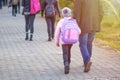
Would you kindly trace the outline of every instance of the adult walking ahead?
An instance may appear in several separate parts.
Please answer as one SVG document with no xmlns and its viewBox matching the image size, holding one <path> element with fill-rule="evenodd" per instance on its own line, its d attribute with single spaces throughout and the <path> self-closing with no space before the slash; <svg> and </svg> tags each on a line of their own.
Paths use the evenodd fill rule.
<svg viewBox="0 0 120 80">
<path fill-rule="evenodd" d="M 31 42 L 33 40 L 34 26 L 34 22 L 36 14 L 37 13 L 40 11 L 40 4 L 39 0 L 22 0 L 23 12 L 22 12 L 25 17 L 25 29 L 26 35 L 25 40 L 28 40 L 28 38 Z M 29 29 L 30 31 L 30 40 L 29 37 Z"/>
<path fill-rule="evenodd" d="M 79 38 L 79 42 L 80 42 L 79 46 L 81 51 L 84 63 L 84 72 L 89 72 L 92 62 L 91 63 L 92 49 L 92 43 L 94 39 L 95 33 L 100 31 L 100 25 L 102 18 L 102 7 L 100 3 L 100 0 L 75 0 L 74 7 L 74 17 L 76 18 L 79 25 L 81 29 L 81 34 Z"/>
<path fill-rule="evenodd" d="M 17 12 L 18 13 L 17 9 L 18 3 L 21 1 L 19 0 L 9 0 L 8 8 L 12 6 L 12 16 L 16 16 Z"/>
<path fill-rule="evenodd" d="M 41 15 L 43 17 L 44 11 L 45 11 L 45 19 L 46 19 L 46 23 L 47 23 L 48 41 L 51 41 L 54 38 L 54 24 L 55 24 L 56 14 L 58 12 L 60 18 L 60 11 L 59 12 L 58 1 L 57 0 L 44 0 L 42 1 L 42 12 L 41 12 Z M 56 12 L 56 11 L 58 11 Z"/>
</svg>

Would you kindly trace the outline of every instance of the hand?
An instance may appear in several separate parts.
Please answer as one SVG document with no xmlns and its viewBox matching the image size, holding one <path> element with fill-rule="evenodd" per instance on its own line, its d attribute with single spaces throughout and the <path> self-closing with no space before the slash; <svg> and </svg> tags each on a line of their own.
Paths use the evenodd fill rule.
<svg viewBox="0 0 120 80">
<path fill-rule="evenodd" d="M 59 47 L 60 46 L 59 43 L 56 43 L 56 46 Z"/>
</svg>

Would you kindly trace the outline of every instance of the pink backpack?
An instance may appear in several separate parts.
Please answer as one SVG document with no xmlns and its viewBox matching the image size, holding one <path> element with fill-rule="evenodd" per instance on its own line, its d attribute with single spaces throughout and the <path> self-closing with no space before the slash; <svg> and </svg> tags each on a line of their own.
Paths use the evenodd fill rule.
<svg viewBox="0 0 120 80">
<path fill-rule="evenodd" d="M 35 14 L 39 12 L 40 10 L 40 4 L 39 0 L 30 0 L 30 5 L 31 3 L 30 8 L 30 12 L 31 14 Z"/>
<path fill-rule="evenodd" d="M 78 25 L 75 19 L 66 19 L 65 21 L 64 19 L 63 25 L 61 29 L 62 41 L 66 44 L 73 44 L 77 42 L 78 42 L 80 33 L 80 30 Z"/>
</svg>

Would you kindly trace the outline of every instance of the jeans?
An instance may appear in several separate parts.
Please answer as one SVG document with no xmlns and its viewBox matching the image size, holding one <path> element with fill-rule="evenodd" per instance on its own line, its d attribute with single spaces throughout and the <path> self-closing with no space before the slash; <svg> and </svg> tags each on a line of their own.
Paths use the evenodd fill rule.
<svg viewBox="0 0 120 80">
<path fill-rule="evenodd" d="M 71 61 L 71 50 L 72 44 L 63 44 L 62 47 L 63 56 L 63 60 L 64 66 L 69 66 Z"/>
<path fill-rule="evenodd" d="M 85 64 L 90 61 L 90 59 L 92 55 L 92 43 L 94 39 L 95 33 L 96 32 L 93 32 L 89 33 L 85 33 L 84 35 L 80 35 L 79 40 L 80 45 L 79 43 L 79 45 L 82 55 L 84 63 Z"/>
<path fill-rule="evenodd" d="M 48 38 L 49 37 L 53 37 L 54 35 L 54 29 L 55 31 L 54 27 L 55 21 L 56 16 L 51 16 L 53 17 L 45 17 L 47 25 Z"/>
<path fill-rule="evenodd" d="M 25 23 L 26 21 L 25 30 L 27 34 L 30 29 L 30 34 L 33 34 L 34 30 L 34 26 L 35 14 L 31 14 L 29 15 L 25 15 Z"/>
</svg>

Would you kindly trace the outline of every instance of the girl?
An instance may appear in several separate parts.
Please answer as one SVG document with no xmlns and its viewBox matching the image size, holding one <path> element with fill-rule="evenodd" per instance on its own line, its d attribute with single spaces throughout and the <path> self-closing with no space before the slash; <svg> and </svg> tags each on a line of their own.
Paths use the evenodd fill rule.
<svg viewBox="0 0 120 80">
<path fill-rule="evenodd" d="M 75 19 L 72 19 L 71 14 L 71 9 L 67 7 L 66 7 L 62 9 L 62 13 L 63 19 L 62 19 L 58 22 L 57 27 L 55 33 L 55 43 L 58 47 L 59 46 L 59 42 L 61 42 L 62 46 L 63 57 L 64 65 L 64 73 L 67 74 L 69 73 L 69 68 L 71 60 L 70 61 L 71 55 L 71 51 L 70 51 L 73 44 L 70 43 L 70 44 L 67 43 L 66 45 L 65 41 L 64 43 L 62 39 L 61 39 L 63 35 L 61 35 L 63 28 L 63 27 L 67 27 L 63 25 L 64 22 L 70 20 L 68 19 L 73 20 Z M 78 26 L 77 25 L 78 33 L 78 38 L 80 33 L 81 32 Z"/>
</svg>

